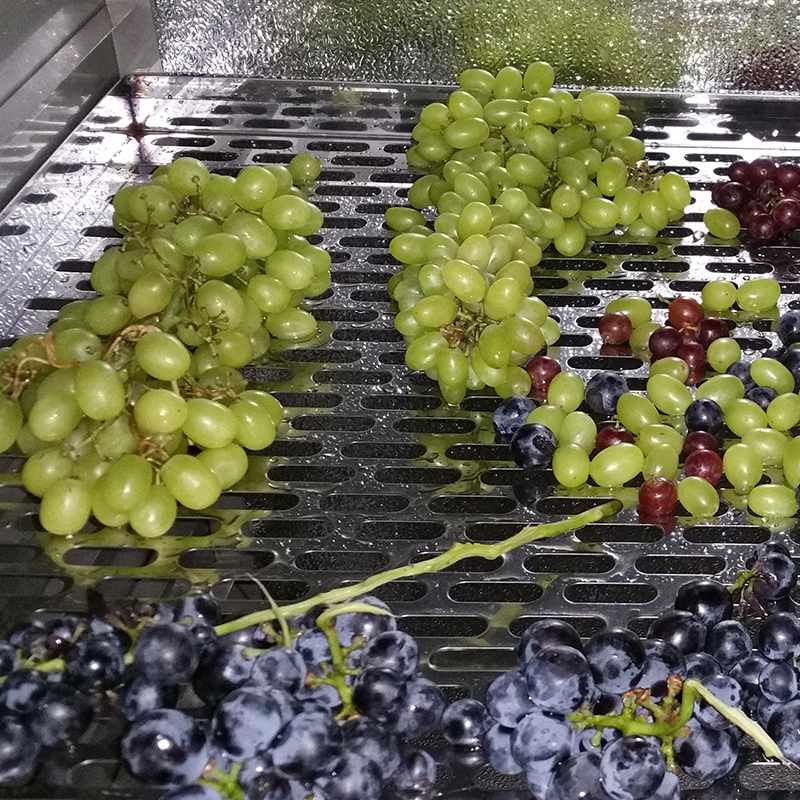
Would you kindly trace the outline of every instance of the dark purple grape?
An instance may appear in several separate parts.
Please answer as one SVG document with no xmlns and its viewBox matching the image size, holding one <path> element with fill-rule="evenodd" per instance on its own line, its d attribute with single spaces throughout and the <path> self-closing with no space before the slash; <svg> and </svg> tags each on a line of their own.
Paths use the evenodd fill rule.
<svg viewBox="0 0 800 800">
<path fill-rule="evenodd" d="M 750 654 L 740 661 L 731 669 L 729 674 L 739 683 L 745 696 L 760 695 L 759 680 L 762 671 L 770 662 L 758 651 L 754 649 Z"/>
<path fill-rule="evenodd" d="M 686 611 L 672 610 L 663 614 L 653 622 L 648 633 L 648 638 L 656 638 L 661 639 L 674 646 L 685 655 L 702 649 L 706 638 L 706 627 L 698 617 Z"/>
<path fill-rule="evenodd" d="M 646 657 L 644 648 L 638 636 L 625 629 L 608 629 L 592 636 L 585 645 L 584 652 L 591 669 L 596 686 L 603 692 L 621 694 L 637 685 L 645 665 Z"/>
<path fill-rule="evenodd" d="M 643 737 L 628 736 L 618 739 L 603 750 L 600 763 L 601 783 L 612 798 L 649 798 L 661 784 L 666 773 L 666 766 L 657 740 Z"/>
<path fill-rule="evenodd" d="M 800 166 L 792 162 L 784 162 L 777 166 L 774 179 L 783 191 L 789 191 L 800 186 Z"/>
<path fill-rule="evenodd" d="M 780 317 L 777 328 L 778 335 L 782 343 L 787 346 L 800 342 L 800 310 L 789 310 Z M 800 350 L 789 350 L 786 355 L 790 353 L 797 354 L 793 357 L 800 361 Z"/>
<path fill-rule="evenodd" d="M 705 644 L 705 650 L 713 656 L 720 664 L 725 672 L 729 672 L 735 665 L 749 654 L 752 648 L 752 641 L 750 635 L 740 622 L 731 619 L 721 621 L 709 631 Z"/>
<path fill-rule="evenodd" d="M 786 704 L 782 704 L 772 714 L 767 726 L 767 731 L 777 744 L 785 756 L 795 764 L 800 764 L 800 700 L 793 700 Z"/>
<path fill-rule="evenodd" d="M 667 684 L 667 677 L 672 676 L 683 677 L 686 669 L 683 655 L 673 646 L 659 639 L 648 639 L 643 642 L 646 658 L 643 672 L 637 683 L 638 687 L 649 689 L 651 694 L 655 699 L 659 699 L 666 694 Z"/>
<path fill-rule="evenodd" d="M 688 735 L 684 738 L 677 738 L 675 750 L 676 759 L 680 767 L 692 778 L 710 783 L 724 777 L 735 767 L 739 751 L 738 739 L 731 730 L 715 730 L 703 727 L 697 719 L 690 719 L 686 726 Z"/>
<path fill-rule="evenodd" d="M 27 725 L 21 720 L 16 720 L 11 717 L 0 717 L 0 785 L 20 785 L 28 782 L 35 771 L 40 751 L 40 747 Z"/>
<path fill-rule="evenodd" d="M 755 386 L 746 391 L 745 398 L 754 402 L 765 411 L 773 399 L 777 396 L 777 392 L 769 387 Z"/>
<path fill-rule="evenodd" d="M 785 703 L 795 698 L 799 691 L 797 669 L 789 663 L 780 661 L 781 662 L 770 662 L 761 672 L 759 678 L 759 687 L 764 697 L 769 700 L 776 703 Z"/>
<path fill-rule="evenodd" d="M 556 714 L 567 714 L 578 709 L 581 705 L 589 700 L 596 691 L 590 667 L 583 654 L 570 647 L 551 646 L 543 648 L 525 665 L 524 672 L 531 701 L 544 711 Z"/>
<path fill-rule="evenodd" d="M 751 217 L 749 221 L 748 228 L 750 236 L 755 242 L 770 242 L 776 239 L 778 234 L 778 228 L 772 217 L 765 213 L 763 214 L 756 214 Z"/>
<path fill-rule="evenodd" d="M 744 184 L 734 181 L 730 181 L 721 185 L 716 192 L 715 202 L 718 206 L 735 212 L 742 208 L 750 198 L 750 190 Z"/>
<path fill-rule="evenodd" d="M 731 181 L 740 183 L 749 186 L 751 182 L 752 175 L 750 165 L 747 161 L 740 160 L 732 163 L 728 168 L 728 175 Z M 719 185 L 724 185 L 724 183 Z"/>
<path fill-rule="evenodd" d="M 483 703 L 474 699 L 467 698 L 456 701 L 444 711 L 441 722 L 443 736 L 451 745 L 463 747 L 475 747 L 479 746 L 484 735 L 492 725 L 492 720 Z"/>
<path fill-rule="evenodd" d="M 765 657 L 770 660 L 784 660 L 798 657 L 800 653 L 800 622 L 795 614 L 784 612 L 778 612 L 769 615 L 759 629 L 758 638 L 758 648 Z"/>
<path fill-rule="evenodd" d="M 697 652 L 686 655 L 685 662 L 686 677 L 695 679 L 703 683 L 714 675 L 722 672 L 722 667 L 713 657 L 703 652 Z"/>
<path fill-rule="evenodd" d="M 573 626 L 566 622 L 555 618 L 537 620 L 528 626 L 522 634 L 516 649 L 523 667 L 542 647 L 559 646 L 571 647 L 581 652 L 582 648 L 581 638 Z"/>
<path fill-rule="evenodd" d="M 684 584 L 678 591 L 675 602 L 675 608 L 695 615 L 709 628 L 724 620 L 731 618 L 733 614 L 733 603 L 730 591 L 723 585 L 714 580 L 700 579 Z"/>
<path fill-rule="evenodd" d="M 134 667 L 140 676 L 151 682 L 167 685 L 174 685 L 190 681 L 198 665 L 199 655 L 197 644 L 190 631 L 186 626 L 174 623 L 152 625 L 146 628 L 139 637 L 134 654 Z"/>
<path fill-rule="evenodd" d="M 397 713 L 405 698 L 406 689 L 404 676 L 389 669 L 382 669 L 370 668 L 363 671 L 356 679 L 353 691 L 353 703 L 360 712 L 377 721 L 384 721 Z"/>
<path fill-rule="evenodd" d="M 736 361 L 725 372 L 737 378 L 743 383 L 745 390 L 752 388 L 755 384 L 751 376 L 751 372 L 749 363 L 744 361 Z"/>
<path fill-rule="evenodd" d="M 58 684 L 49 687 L 47 693 L 30 717 L 30 723 L 32 731 L 37 740 L 45 747 L 54 747 L 64 742 L 75 742 L 87 729 L 93 718 L 93 711 L 88 697 L 67 686 Z"/>
<path fill-rule="evenodd" d="M 781 231 L 785 233 L 790 233 L 800 227 L 800 200 L 793 197 L 786 197 L 777 201 L 772 209 L 771 214 L 773 219 Z"/>
<path fill-rule="evenodd" d="M 9 711 L 23 715 L 28 714 L 36 709 L 45 697 L 48 687 L 44 675 L 37 671 L 26 669 L 20 669 L 12 672 L 8 676 L 0 689 L 0 706 Z"/>
<path fill-rule="evenodd" d="M 774 180 L 766 180 L 756 189 L 755 196 L 757 200 L 769 208 L 771 208 L 781 198 L 781 192 L 780 188 Z"/>
<path fill-rule="evenodd" d="M 536 407 L 532 398 L 515 396 L 502 401 L 494 411 L 493 422 L 498 438 L 502 441 L 509 441 L 517 431 L 525 422 L 529 413 Z"/>
<path fill-rule="evenodd" d="M 605 417 L 609 417 L 614 415 L 619 398 L 628 391 L 628 384 L 624 377 L 617 373 L 604 372 L 596 374 L 590 378 L 585 387 L 585 401 L 590 410 L 596 414 Z"/>
<path fill-rule="evenodd" d="M 749 167 L 750 179 L 750 184 L 756 188 L 766 181 L 772 181 L 776 174 L 776 166 L 774 161 L 770 158 L 763 157 L 755 159 L 751 162 Z"/>
<path fill-rule="evenodd" d="M 761 602 L 769 602 L 786 597 L 797 584 L 797 568 L 792 559 L 783 553 L 774 551 L 763 553 L 759 556 L 752 569 L 756 573 L 751 585 L 754 596 Z"/>
<path fill-rule="evenodd" d="M 705 431 L 716 435 L 722 430 L 724 423 L 724 416 L 721 408 L 715 401 L 707 398 L 693 400 L 687 408 L 684 416 L 688 431 Z"/>
<path fill-rule="evenodd" d="M 551 463 L 556 446 L 556 439 L 552 431 L 544 425 L 537 423 L 526 423 L 519 428 L 511 440 L 511 453 L 515 462 L 524 469 L 547 466 Z"/>
<path fill-rule="evenodd" d="M 200 698 L 210 705 L 215 706 L 226 695 L 245 684 L 251 676 L 254 661 L 245 655 L 245 647 L 237 645 L 226 647 L 221 647 L 212 651 L 203 657 L 193 679 L 193 688 Z"/>
</svg>

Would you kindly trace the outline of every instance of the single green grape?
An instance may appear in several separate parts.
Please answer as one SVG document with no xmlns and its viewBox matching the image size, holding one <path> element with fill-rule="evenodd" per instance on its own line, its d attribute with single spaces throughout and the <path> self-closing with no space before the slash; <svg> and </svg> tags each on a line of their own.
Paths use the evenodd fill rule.
<svg viewBox="0 0 800 800">
<path fill-rule="evenodd" d="M 704 479 L 696 476 L 690 476 L 678 482 L 678 498 L 680 503 L 690 516 L 700 518 L 706 518 L 714 516 L 719 508 L 719 495 L 715 487 Z"/>
<path fill-rule="evenodd" d="M 563 231 L 553 239 L 553 245 L 558 252 L 563 256 L 572 257 L 577 255 L 583 250 L 586 243 L 587 237 L 585 229 L 577 220 L 570 219 L 565 222 Z"/>
<path fill-rule="evenodd" d="M 104 500 L 108 506 L 117 511 L 128 513 L 146 498 L 153 480 L 153 471 L 151 465 L 143 457 L 133 454 L 125 454 L 115 461 L 103 477 Z"/>
<path fill-rule="evenodd" d="M 689 375 L 689 368 L 686 361 L 675 356 L 668 356 L 651 363 L 650 368 L 650 376 L 659 375 L 667 375 L 685 385 Z"/>
<path fill-rule="evenodd" d="M 742 437 L 742 442 L 751 447 L 758 453 L 764 466 L 770 467 L 782 465 L 786 448 L 789 442 L 789 438 L 786 434 L 768 427 L 760 427 L 746 431 Z"/>
<path fill-rule="evenodd" d="M 708 347 L 706 353 L 707 362 L 711 368 L 720 373 L 725 373 L 730 366 L 741 358 L 741 347 L 735 339 L 728 337 L 722 337 L 713 341 Z"/>
<path fill-rule="evenodd" d="M 641 471 L 644 464 L 644 455 L 637 445 L 626 443 L 608 446 L 601 451 L 590 461 L 590 475 L 593 481 L 599 486 L 611 488 L 620 487 L 637 476 Z"/>
<path fill-rule="evenodd" d="M 173 335 L 160 331 L 154 331 L 146 334 L 137 343 L 134 351 L 136 360 L 140 367 L 149 375 L 157 380 L 168 381 L 177 380 L 188 371 L 191 361 L 191 356 L 183 344 Z"/>
<path fill-rule="evenodd" d="M 20 406 L 18 402 L 0 393 L 0 453 L 7 451 L 15 442 L 23 426 L 23 414 Z"/>
<path fill-rule="evenodd" d="M 43 528 L 51 534 L 60 535 L 72 535 L 78 533 L 88 522 L 91 511 L 91 493 L 88 485 L 82 481 L 72 478 L 62 478 L 51 484 L 43 494 L 39 510 L 39 517 Z"/>
<path fill-rule="evenodd" d="M 683 436 L 671 426 L 661 423 L 651 423 L 642 427 L 635 443 L 646 456 L 654 446 L 664 444 L 669 445 L 671 448 L 680 453 L 683 448 Z"/>
<path fill-rule="evenodd" d="M 795 381 L 791 372 L 782 364 L 774 358 L 758 358 L 751 362 L 751 376 L 757 385 L 770 388 L 780 394 L 793 391 L 795 387 Z"/>
<path fill-rule="evenodd" d="M 705 381 L 697 388 L 696 395 L 698 399 L 708 398 L 715 401 L 724 412 L 730 403 L 735 400 L 743 398 L 745 392 L 743 383 L 734 375 L 720 374 Z"/>
<path fill-rule="evenodd" d="M 321 172 L 321 164 L 318 158 L 306 152 L 297 154 L 289 161 L 288 168 L 292 175 L 295 185 L 302 186 L 307 186 L 314 183 L 318 179 Z"/>
<path fill-rule="evenodd" d="M 747 431 L 753 428 L 760 428 L 767 427 L 767 419 L 765 411 L 757 404 L 750 400 L 742 398 L 731 401 L 723 408 L 726 426 L 737 436 L 743 437 Z"/>
<path fill-rule="evenodd" d="M 781 518 L 790 518 L 796 516 L 798 512 L 798 505 L 795 492 L 787 486 L 776 484 L 764 484 L 755 487 L 748 493 L 748 508 L 757 516 L 770 519 Z"/>
<path fill-rule="evenodd" d="M 553 455 L 552 465 L 555 479 L 561 485 L 567 488 L 576 488 L 585 484 L 589 477 L 590 461 L 587 451 L 577 444 L 563 444 L 556 449 Z"/>
<path fill-rule="evenodd" d="M 788 431 L 795 427 L 800 421 L 800 396 L 791 391 L 779 395 L 772 400 L 766 410 L 768 424 L 773 429 L 777 431 Z"/>
<path fill-rule="evenodd" d="M 559 408 L 567 414 L 576 410 L 583 401 L 585 387 L 583 379 L 578 374 L 561 371 L 551 381 L 547 393 L 547 400 L 548 404 Z"/>
<path fill-rule="evenodd" d="M 678 174 L 673 172 L 666 172 L 661 177 L 658 183 L 658 190 L 670 208 L 685 209 L 691 202 L 691 191 L 688 183 L 685 178 Z"/>
<path fill-rule="evenodd" d="M 658 409 L 669 416 L 677 416 L 683 414 L 692 401 L 692 395 L 688 388 L 672 376 L 664 374 L 657 374 L 650 377 L 647 382 L 647 396 Z"/>
<path fill-rule="evenodd" d="M 166 534 L 174 525 L 177 515 L 177 504 L 175 498 L 164 485 L 153 485 L 144 501 L 128 513 L 128 524 L 138 534 L 146 538 L 155 538 Z"/>
<path fill-rule="evenodd" d="M 574 411 L 567 414 L 562 421 L 559 439 L 560 445 L 575 444 L 590 453 L 594 448 L 597 434 L 596 423 L 586 412 Z"/>
<path fill-rule="evenodd" d="M 267 320 L 266 326 L 270 335 L 278 339 L 290 341 L 302 341 L 312 338 L 317 332 L 317 322 L 312 314 L 300 308 L 288 308 L 270 315 Z"/>
<path fill-rule="evenodd" d="M 262 450 L 272 444 L 277 434 L 277 427 L 270 410 L 260 403 L 250 400 L 240 398 L 230 406 L 235 422 L 235 439 L 238 444 L 250 450 Z"/>
<path fill-rule="evenodd" d="M 82 363 L 77 369 L 75 376 L 75 398 L 82 412 L 91 419 L 102 421 L 116 417 L 124 410 L 126 403 L 126 387 L 116 370 L 106 362 L 97 360 Z"/>
<path fill-rule="evenodd" d="M 788 485 L 795 489 L 800 485 L 800 437 L 794 437 L 788 443 L 784 451 L 783 466 L 784 479 Z"/>
<path fill-rule="evenodd" d="M 175 454 L 161 467 L 160 475 L 164 485 L 181 505 L 192 510 L 202 510 L 213 505 L 219 497 L 221 490 L 220 484 L 212 471 L 197 458 L 186 454 Z"/>
<path fill-rule="evenodd" d="M 213 473 L 220 485 L 223 491 L 233 486 L 241 480 L 247 472 L 249 465 L 248 457 L 244 449 L 236 444 L 230 444 L 225 447 L 208 449 L 203 450 L 197 455 L 197 459 Z"/>
<path fill-rule="evenodd" d="M 73 461 L 57 447 L 42 449 L 31 455 L 26 461 L 21 474 L 22 484 L 27 491 L 37 497 L 42 497 L 46 490 L 57 481 L 71 476 L 73 467 Z"/>
<path fill-rule="evenodd" d="M 729 240 L 734 239 L 739 235 L 741 228 L 740 222 L 736 215 L 730 210 L 719 208 L 712 208 L 705 212 L 703 219 L 705 225 L 711 235 L 724 240 Z"/>
<path fill-rule="evenodd" d="M 230 233 L 221 232 L 208 235 L 201 239 L 195 248 L 194 253 L 200 271 L 209 277 L 220 278 L 232 274 L 243 266 L 247 257 L 247 251 L 244 244 L 240 238 Z"/>
<path fill-rule="evenodd" d="M 706 283 L 703 288 L 701 294 L 702 304 L 707 311 L 718 313 L 726 311 L 731 308 L 736 301 L 737 291 L 736 285 L 729 281 L 716 280 Z"/>
<path fill-rule="evenodd" d="M 631 295 L 618 298 L 610 302 L 606 308 L 606 313 L 622 313 L 627 315 L 634 329 L 651 320 L 652 314 L 652 308 L 648 300 L 642 297 L 630 296 Z"/>
<path fill-rule="evenodd" d="M 648 398 L 629 392 L 622 395 L 617 402 L 616 415 L 622 425 L 636 436 L 646 425 L 657 424 L 660 420 L 660 415 L 655 405 Z M 569 373 L 558 373 L 554 381 L 561 375 L 571 376 Z"/>
<path fill-rule="evenodd" d="M 737 303 L 742 310 L 747 312 L 756 313 L 767 311 L 775 307 L 780 296 L 781 288 L 777 280 L 770 278 L 761 278 L 743 282 L 737 291 Z"/>
<path fill-rule="evenodd" d="M 224 447 L 233 441 L 237 433 L 237 423 L 236 418 L 232 410 L 218 402 L 205 398 L 193 398 L 187 401 L 187 416 L 182 428 L 186 436 L 200 447 L 207 448 Z"/>
<path fill-rule="evenodd" d="M 150 389 L 142 394 L 136 402 L 134 408 L 134 419 L 139 430 L 147 434 L 165 434 L 172 433 L 181 429 L 185 423 L 188 413 L 186 401 L 179 395 L 167 389 Z"/>
<path fill-rule="evenodd" d="M 250 211 L 259 211 L 281 191 L 276 173 L 267 168 L 256 165 L 248 165 L 240 170 L 235 179 L 233 190 L 233 199 L 240 207 Z M 291 186 L 291 173 L 289 179 Z"/>
<path fill-rule="evenodd" d="M 738 442 L 728 447 L 723 456 L 723 473 L 737 493 L 747 493 L 758 484 L 763 474 L 763 465 L 760 455 L 755 449 L 742 442 Z M 788 444 L 784 454 L 784 471 L 786 471 L 786 461 L 791 449 Z M 800 469 L 798 469 L 798 482 L 800 482 Z"/>
<path fill-rule="evenodd" d="M 527 423 L 536 423 L 541 424 L 550 429 L 558 440 L 558 438 L 566 415 L 563 409 L 555 405 L 543 404 L 529 413 L 526 420 Z"/>
<path fill-rule="evenodd" d="M 672 480 L 677 476 L 679 465 L 679 452 L 668 444 L 655 444 L 650 447 L 645 457 L 645 461 L 642 470 L 643 476 L 645 480 L 649 480 L 653 478 L 662 477 Z"/>
<path fill-rule="evenodd" d="M 487 365 L 497 369 L 508 365 L 511 355 L 511 344 L 504 328 L 497 324 L 490 324 L 482 330 L 478 340 L 478 349 L 481 356 Z"/>
<path fill-rule="evenodd" d="M 662 326 L 656 321 L 648 321 L 636 326 L 635 326 L 629 340 L 629 345 L 633 350 L 642 351 L 648 350 L 650 337 L 657 330 Z"/>
</svg>

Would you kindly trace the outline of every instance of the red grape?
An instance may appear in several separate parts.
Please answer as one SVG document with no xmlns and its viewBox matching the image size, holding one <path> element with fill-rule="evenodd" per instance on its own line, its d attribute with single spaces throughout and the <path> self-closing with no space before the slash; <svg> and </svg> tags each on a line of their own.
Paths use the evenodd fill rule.
<svg viewBox="0 0 800 800">
<path fill-rule="evenodd" d="M 682 331 L 686 329 L 697 329 L 704 316 L 704 312 L 701 305 L 695 300 L 691 298 L 676 298 L 670 302 L 668 309 L 668 316 L 671 323 L 678 331 Z"/>
<path fill-rule="evenodd" d="M 706 480 L 713 485 L 716 486 L 721 479 L 723 471 L 723 463 L 718 453 L 712 450 L 696 450 L 687 457 L 684 464 L 684 471 L 686 476 L 694 476 L 702 478 Z"/>
<path fill-rule="evenodd" d="M 759 158 L 752 161 L 749 168 L 751 185 L 755 187 L 760 186 L 763 182 L 774 179 L 776 172 L 776 166 L 773 160 L 769 158 Z"/>
<path fill-rule="evenodd" d="M 751 237 L 754 241 L 763 242 L 769 242 L 774 240 L 777 236 L 778 232 L 777 225 L 769 214 L 765 213 L 763 214 L 757 214 L 751 217 L 748 228 Z"/>
<path fill-rule="evenodd" d="M 771 215 L 780 230 L 788 233 L 800 227 L 800 200 L 793 197 L 786 197 L 776 203 L 772 210 Z"/>
<path fill-rule="evenodd" d="M 697 335 L 697 340 L 706 350 L 712 342 L 719 338 L 727 337 L 729 334 L 729 327 L 727 321 L 719 318 L 705 318 L 700 324 Z"/>
<path fill-rule="evenodd" d="M 656 519 L 673 515 L 678 501 L 677 489 L 674 482 L 664 477 L 657 477 L 644 481 L 639 490 L 639 513 L 642 517 Z"/>
<path fill-rule="evenodd" d="M 599 323 L 599 331 L 604 343 L 615 345 L 623 344 L 629 341 L 630 336 L 632 332 L 632 325 L 628 315 L 621 313 L 606 313 L 601 319 Z"/>
<path fill-rule="evenodd" d="M 631 355 L 631 348 L 626 344 L 620 345 L 602 344 L 600 350 L 600 355 L 607 356 L 619 356 L 623 357 Z"/>
<path fill-rule="evenodd" d="M 743 226 L 749 227 L 754 216 L 756 216 L 769 213 L 767 209 L 764 205 L 757 201 L 751 200 L 739 211 L 739 218 Z"/>
<path fill-rule="evenodd" d="M 712 434 L 705 431 L 693 431 L 688 433 L 684 440 L 682 452 L 682 456 L 685 460 L 694 452 L 700 450 L 710 450 L 717 452 L 719 447 L 719 443 L 716 437 Z"/>
<path fill-rule="evenodd" d="M 705 366 L 690 366 L 686 380 L 686 384 L 690 386 L 696 386 L 704 380 L 705 376 Z"/>
<path fill-rule="evenodd" d="M 755 194 L 755 198 L 770 209 L 782 196 L 780 188 L 774 180 L 765 180 L 758 188 Z"/>
<path fill-rule="evenodd" d="M 716 194 L 716 198 L 712 198 L 718 206 L 732 211 L 736 211 L 743 207 L 750 198 L 750 192 L 747 186 L 741 183 L 731 181 L 721 185 Z"/>
<path fill-rule="evenodd" d="M 636 442 L 633 436 L 625 427 L 609 425 L 601 428 L 597 434 L 595 445 L 596 451 L 602 450 L 610 446 L 618 444 Z"/>
<path fill-rule="evenodd" d="M 698 341 L 684 341 L 679 347 L 676 353 L 677 357 L 682 359 L 689 365 L 690 369 L 704 369 L 706 362 L 706 355 L 705 348 Z"/>
<path fill-rule="evenodd" d="M 731 181 L 741 183 L 746 185 L 750 184 L 751 176 L 750 164 L 748 162 L 740 160 L 731 164 L 728 169 L 728 175 Z"/>
<path fill-rule="evenodd" d="M 683 340 L 680 333 L 674 328 L 670 327 L 662 327 L 652 333 L 649 340 L 649 348 L 654 358 L 658 359 L 675 355 Z"/>
<path fill-rule="evenodd" d="M 786 162 L 781 164 L 776 168 L 775 181 L 782 190 L 787 191 L 800 186 L 800 166 L 794 163 Z"/>
<path fill-rule="evenodd" d="M 551 382 L 555 376 L 561 372 L 561 366 L 557 361 L 547 356 L 536 356 L 527 363 L 526 368 L 531 378 L 531 385 L 530 396 L 539 401 L 546 399 L 548 389 Z"/>
</svg>

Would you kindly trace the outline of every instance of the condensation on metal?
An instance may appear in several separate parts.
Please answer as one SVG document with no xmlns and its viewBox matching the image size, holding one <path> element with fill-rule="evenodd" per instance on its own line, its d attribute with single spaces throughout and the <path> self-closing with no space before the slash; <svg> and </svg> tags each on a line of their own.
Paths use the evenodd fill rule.
<svg viewBox="0 0 800 800">
<path fill-rule="evenodd" d="M 88 271 L 103 249 L 116 242 L 108 200 L 120 185 L 142 178 L 180 154 L 192 153 L 223 172 L 252 163 L 286 163 L 300 149 L 320 157 L 324 170 L 314 198 L 326 214 L 321 243 L 332 253 L 333 285 L 329 295 L 310 304 L 322 325 L 318 340 L 278 352 L 248 372 L 253 381 L 278 394 L 288 411 L 277 442 L 254 463 L 243 485 L 223 496 L 223 513 L 253 512 L 244 539 L 223 536 L 210 516 L 182 517 L 172 535 L 147 541 L 116 532 L 90 533 L 74 542 L 38 532 L 33 501 L 11 482 L 0 488 L 0 620 L 5 627 L 29 612 L 85 611 L 84 585 L 96 583 L 108 597 L 169 598 L 195 584 L 212 585 L 229 616 L 261 607 L 264 599 L 244 574 L 256 572 L 275 598 L 285 603 L 386 568 L 415 562 L 456 542 L 498 540 L 526 524 L 559 518 L 600 500 L 556 491 L 547 473 L 524 482 L 503 447 L 494 445 L 490 414 L 498 400 L 486 393 L 468 397 L 459 409 L 444 407 L 432 382 L 406 370 L 385 285 L 397 268 L 388 255 L 382 211 L 403 202 L 411 180 L 402 155 L 419 106 L 444 94 L 443 88 L 139 76 L 106 96 L 0 218 L 0 336 L 4 340 L 42 329 L 68 299 L 91 297 Z M 724 508 L 716 519 L 695 525 L 680 520 L 672 530 L 641 524 L 633 510 L 571 536 L 521 549 L 493 563 L 464 562 L 445 573 L 398 582 L 377 592 L 391 602 L 403 628 L 421 638 L 425 672 L 455 696 L 480 693 L 495 673 L 514 663 L 513 647 L 524 624 L 543 615 L 569 618 L 586 636 L 606 625 L 630 626 L 639 633 L 671 601 L 680 585 L 698 574 L 731 581 L 755 545 L 770 533 L 741 510 Z M 797 131 L 795 101 L 631 93 L 622 99 L 642 132 L 650 158 L 688 177 L 695 199 L 686 217 L 649 244 L 611 235 L 574 259 L 548 257 L 536 271 L 537 289 L 561 320 L 563 336 L 552 352 L 564 365 L 586 377 L 601 369 L 619 370 L 641 391 L 648 368 L 630 354 L 604 352 L 595 325 L 608 300 L 627 292 L 650 298 L 661 320 L 668 300 L 677 294 L 697 297 L 706 279 L 774 276 L 782 282 L 781 310 L 800 305 L 800 245 L 748 248 L 705 240 L 701 219 L 710 202 L 709 187 L 732 160 L 764 154 L 791 158 Z M 121 792 L 127 788 L 100 731 L 90 737 L 67 772 L 47 773 L 50 784 Z M 773 316 L 737 324 L 734 333 L 751 356 L 774 345 Z M 461 762 L 446 774 L 483 791 L 519 785 Z M 779 786 L 774 772 L 754 762 L 742 773 L 748 790 Z M 757 798 L 730 783 L 703 793 L 704 798 Z M 18 471 L 20 459 L 2 455 L 0 471 Z M 798 788 L 796 776 L 778 776 Z"/>
<path fill-rule="evenodd" d="M 798 49 L 799 0 L 730 0 L 678 0 L 666 3 L 655 0 L 473 0 L 400 0 L 378 6 L 369 0 L 152 0 L 164 69 L 187 74 L 260 75 L 275 78 L 449 83 L 466 64 L 495 70 L 511 62 L 521 66 L 537 59 L 554 63 L 561 81 L 570 83 L 701 90 L 740 89 L 797 90 L 800 86 L 800 59 Z"/>
</svg>

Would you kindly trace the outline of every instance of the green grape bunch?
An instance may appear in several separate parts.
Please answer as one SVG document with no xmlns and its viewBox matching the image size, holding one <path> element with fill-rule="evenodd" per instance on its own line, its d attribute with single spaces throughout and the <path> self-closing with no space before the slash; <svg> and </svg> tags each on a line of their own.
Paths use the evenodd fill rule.
<svg viewBox="0 0 800 800">
<path fill-rule="evenodd" d="M 124 237 L 121 244 L 106 251 L 93 266 L 91 281 L 98 297 L 65 304 L 47 333 L 22 337 L 0 353 L 0 453 L 14 447 L 27 457 L 21 477 L 25 490 L 41 500 L 39 515 L 44 530 L 57 535 L 75 535 L 92 517 L 104 527 L 128 527 L 143 537 L 160 537 L 174 525 L 179 506 L 198 511 L 214 506 L 221 493 L 238 483 L 249 469 L 247 451 L 261 451 L 273 442 L 284 413 L 279 401 L 266 392 L 250 389 L 239 369 L 268 352 L 271 338 L 300 342 L 316 335 L 316 319 L 300 305 L 330 287 L 330 256 L 305 238 L 319 231 L 323 217 L 301 189 L 319 177 L 319 161 L 301 153 L 286 167 L 244 167 L 236 178 L 213 175 L 195 158 L 182 158 L 156 170 L 150 182 L 121 188 L 113 199 L 113 222 Z"/>
<path fill-rule="evenodd" d="M 680 219 L 691 200 L 688 183 L 679 175 L 652 168 L 644 160 L 644 144 L 633 135 L 633 122 L 620 112 L 620 101 L 612 94 L 587 88 L 577 95 L 553 87 L 554 71 L 548 63 L 534 62 L 523 73 L 509 65 L 494 75 L 484 69 L 468 68 L 458 76 L 459 87 L 444 101 L 425 105 L 411 134 L 414 143 L 406 153 L 409 167 L 427 172 L 408 190 L 409 208 L 389 208 L 385 220 L 393 235 L 389 251 L 404 268 L 390 280 L 389 290 L 400 310 L 394 323 L 407 342 L 406 364 L 438 381 L 445 401 L 457 405 L 468 390 L 491 386 L 502 397 L 529 393 L 530 380 L 523 366 L 531 355 L 560 338 L 558 325 L 535 295 L 532 272 L 549 246 L 564 257 L 578 256 L 594 239 L 622 229 L 635 238 L 652 239 L 670 222 Z M 432 228 L 422 211 L 435 210 Z"/>
</svg>

